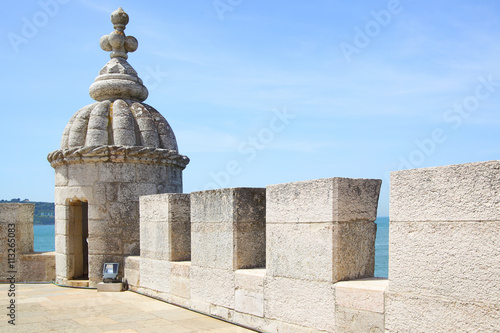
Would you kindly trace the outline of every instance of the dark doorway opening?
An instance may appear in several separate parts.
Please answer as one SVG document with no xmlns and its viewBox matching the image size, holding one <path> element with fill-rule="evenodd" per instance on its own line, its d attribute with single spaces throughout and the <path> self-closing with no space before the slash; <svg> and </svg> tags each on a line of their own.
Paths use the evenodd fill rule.
<svg viewBox="0 0 500 333">
<path fill-rule="evenodd" d="M 73 279 L 77 279 L 84 280 L 88 279 L 88 240 L 87 242 L 88 234 L 88 202 L 80 201 L 74 201 L 71 203 L 72 227 L 69 232 L 73 231 L 73 234 L 71 238 L 73 242 L 73 253 L 74 257 L 73 274 Z"/>
</svg>

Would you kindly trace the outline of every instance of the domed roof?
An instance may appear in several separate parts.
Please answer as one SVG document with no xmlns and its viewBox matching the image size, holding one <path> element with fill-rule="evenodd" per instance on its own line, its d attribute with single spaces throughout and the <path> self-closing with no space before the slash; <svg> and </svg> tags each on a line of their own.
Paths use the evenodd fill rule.
<svg viewBox="0 0 500 333">
<path fill-rule="evenodd" d="M 67 156 L 71 154 L 80 156 L 84 153 L 89 154 L 97 151 L 101 154 L 104 146 L 109 146 L 107 151 L 113 153 L 126 151 L 137 155 L 137 150 L 153 152 L 156 158 L 174 160 L 184 168 L 190 160 L 185 156 L 179 155 L 176 139 L 173 131 L 165 118 L 154 108 L 142 102 L 148 97 L 148 91 L 132 66 L 125 60 L 129 57 L 126 53 L 136 51 L 138 44 L 137 40 L 131 36 L 125 36 L 124 30 L 128 20 L 128 15 L 120 8 L 111 14 L 111 20 L 115 29 L 112 33 L 101 38 L 100 45 L 103 50 L 110 51 L 111 60 L 100 70 L 99 74 L 89 89 L 90 96 L 98 102 L 86 106 L 75 113 L 66 126 L 62 137 L 60 150 L 50 153 L 48 158 L 52 165 L 68 161 Z"/>
<path fill-rule="evenodd" d="M 132 146 L 141 146 L 159 148 L 177 151 L 178 147 L 174 133 L 166 120 L 157 110 L 147 104 L 128 99 L 117 99 L 100 101 L 84 107 L 75 113 L 66 126 L 61 141 L 61 149 L 68 149 L 77 147 L 107 145 Z"/>
</svg>

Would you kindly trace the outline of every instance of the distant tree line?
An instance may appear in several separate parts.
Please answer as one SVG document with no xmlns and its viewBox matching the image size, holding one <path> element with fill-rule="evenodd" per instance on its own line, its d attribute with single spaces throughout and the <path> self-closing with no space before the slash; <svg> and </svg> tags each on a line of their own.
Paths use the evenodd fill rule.
<svg viewBox="0 0 500 333">
<path fill-rule="evenodd" d="M 15 199 L 7 200 L 0 200 L 0 203 L 4 202 L 5 203 L 28 203 L 35 204 L 34 221 L 34 225 L 47 225 L 54 224 L 55 218 L 54 220 L 54 215 L 55 207 L 54 203 L 44 202 L 32 202 L 27 199 L 22 200 L 19 198 Z"/>
</svg>

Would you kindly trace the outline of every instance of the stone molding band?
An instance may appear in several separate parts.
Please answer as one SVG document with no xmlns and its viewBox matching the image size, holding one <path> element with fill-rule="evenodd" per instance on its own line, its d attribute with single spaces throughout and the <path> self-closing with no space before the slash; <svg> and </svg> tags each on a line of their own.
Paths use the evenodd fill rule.
<svg viewBox="0 0 500 333">
<path fill-rule="evenodd" d="M 180 154 L 175 150 L 171 150 L 151 147 L 133 146 L 118 146 L 103 145 L 99 146 L 89 146 L 58 150 L 52 152 L 48 154 L 47 159 L 53 168 L 66 164 L 88 163 L 99 162 L 115 162 L 124 163 L 122 162 L 153 164 L 174 165 L 184 169 L 190 161 L 188 157 Z"/>
</svg>

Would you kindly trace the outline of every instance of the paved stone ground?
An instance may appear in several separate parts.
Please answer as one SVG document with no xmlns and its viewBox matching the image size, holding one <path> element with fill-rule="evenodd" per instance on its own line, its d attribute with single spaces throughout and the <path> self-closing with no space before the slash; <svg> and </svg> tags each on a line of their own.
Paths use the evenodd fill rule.
<svg viewBox="0 0 500 333">
<path fill-rule="evenodd" d="M 52 284 L 16 284 L 15 311 L 16 318 L 14 327 L 8 323 L 9 303 L 10 299 L 8 295 L 9 284 L 0 284 L 0 332 L 83 332 L 87 333 L 98 332 L 121 332 L 126 333 L 141 332 L 158 332 L 179 333 L 200 332 L 241 333 L 253 331 L 237 326 L 151 298 L 132 292 L 106 293 L 88 289 L 80 289 L 60 287 Z"/>
</svg>

